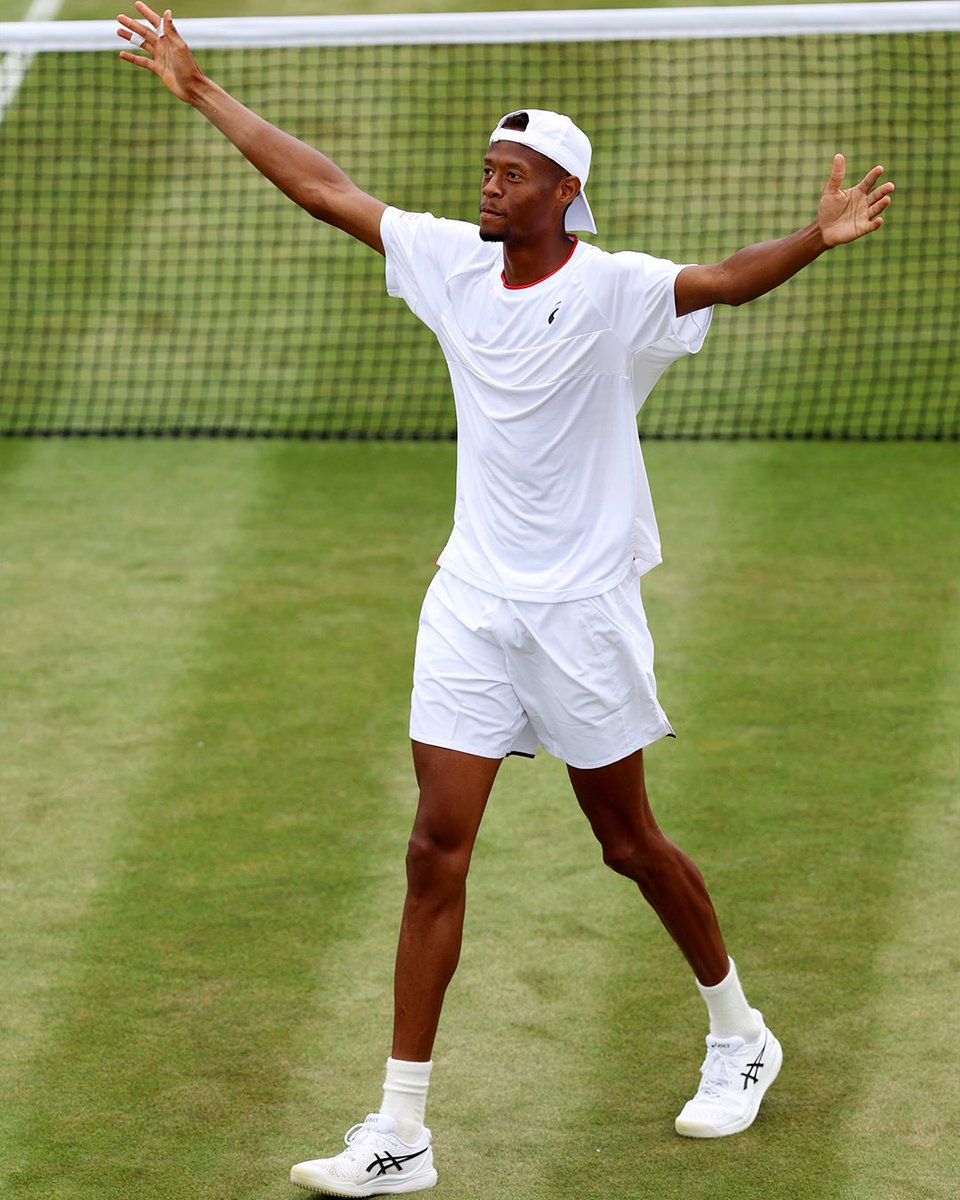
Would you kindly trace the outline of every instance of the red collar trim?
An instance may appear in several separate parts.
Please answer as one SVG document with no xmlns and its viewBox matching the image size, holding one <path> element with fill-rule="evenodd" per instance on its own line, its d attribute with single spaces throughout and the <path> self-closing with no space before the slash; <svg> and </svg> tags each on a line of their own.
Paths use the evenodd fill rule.
<svg viewBox="0 0 960 1200">
<path fill-rule="evenodd" d="M 564 267 L 569 262 L 577 248 L 580 240 L 575 236 L 569 253 L 565 259 L 555 269 L 544 276 L 527 284 L 521 285 L 511 285 L 506 281 L 504 272 L 501 270 L 501 278 L 503 286 L 509 290 L 523 290 L 537 285 L 554 275 Z"/>
</svg>

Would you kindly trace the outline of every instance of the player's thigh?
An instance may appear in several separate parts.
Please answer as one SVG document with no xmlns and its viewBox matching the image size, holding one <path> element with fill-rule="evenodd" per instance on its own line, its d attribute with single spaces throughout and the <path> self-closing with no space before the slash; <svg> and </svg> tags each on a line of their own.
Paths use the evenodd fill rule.
<svg viewBox="0 0 960 1200">
<path fill-rule="evenodd" d="M 643 750 L 638 750 L 620 760 L 597 769 L 580 769 L 568 765 L 568 774 L 580 807 L 586 816 L 597 839 L 606 851 L 619 846 L 643 844 L 660 837 L 660 831 L 652 812 L 645 784 Z"/>
<path fill-rule="evenodd" d="M 502 760 L 465 753 L 412 740 L 413 759 L 419 790 L 418 808 L 414 826 L 414 834 L 426 838 L 440 849 L 472 848 L 491 791 Z"/>
</svg>

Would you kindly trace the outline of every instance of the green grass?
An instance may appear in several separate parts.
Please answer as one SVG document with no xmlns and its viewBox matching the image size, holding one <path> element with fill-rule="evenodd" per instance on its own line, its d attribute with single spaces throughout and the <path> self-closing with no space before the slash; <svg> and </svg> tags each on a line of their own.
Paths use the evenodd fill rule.
<svg viewBox="0 0 960 1200">
<path fill-rule="evenodd" d="M 333 1148 L 345 1125 L 376 1104 L 388 1044 L 392 955 L 402 889 L 402 852 L 415 798 L 404 730 L 416 609 L 450 518 L 453 447 L 13 442 L 0 446 L 4 712 L 0 1068 L 4 1193 L 21 1200 L 254 1199 L 289 1196 L 289 1161 Z M 647 449 L 668 557 L 644 587 L 657 645 L 661 696 L 681 736 L 649 752 L 651 793 L 662 822 L 706 872 L 749 990 L 784 1039 L 788 1062 L 755 1129 L 740 1139 L 702 1145 L 675 1138 L 670 1121 L 694 1082 L 705 1018 L 678 953 L 625 883 L 604 870 L 557 762 L 505 766 L 476 853 L 464 960 L 443 1018 L 431 1108 L 445 1195 L 495 1200 L 650 1195 L 665 1200 L 893 1200 L 954 1195 L 960 1087 L 949 1056 L 956 960 L 959 629 L 955 447 L 794 445 L 653 445 Z"/>
<path fill-rule="evenodd" d="M 451 518 L 453 447 L 12 441 L 0 442 L 0 582 L 3 755 L 0 759 L 0 1190 L 19 1200 L 281 1200 L 291 1160 L 333 1150 L 343 1129 L 377 1103 L 389 1035 L 392 953 L 402 895 L 402 852 L 415 801 L 405 725 L 416 609 Z M 957 447 L 762 443 L 647 445 L 668 561 L 645 581 L 663 702 L 682 736 L 649 752 L 651 793 L 662 822 L 704 868 L 749 991 L 784 1040 L 788 1063 L 753 1132 L 703 1146 L 674 1137 L 671 1119 L 694 1084 L 705 1018 L 679 954 L 623 882 L 604 870 L 556 761 L 506 765 L 476 850 L 465 956 L 444 1013 L 431 1106 L 444 1195 L 472 1200 L 576 1200 L 620 1194 L 670 1200 L 946 1200 L 955 1194 L 960 1088 L 951 1055 L 957 977 L 960 625 L 957 612 Z M 0 220 L 13 223 L 20 274 L 0 262 L 1 402 L 55 423 L 102 420 L 104 399 L 123 401 L 143 424 L 239 420 L 268 394 L 275 408 L 252 419 L 275 433 L 311 414 L 342 426 L 365 401 L 373 419 L 398 421 L 397 397 L 449 410 L 440 354 L 401 306 L 383 301 L 379 261 L 290 209 L 201 122 L 105 55 L 85 89 L 67 87 L 53 57 L 35 65 L 1 131 Z M 617 146 L 634 179 L 628 204 L 615 205 L 610 158 L 599 153 L 591 196 L 607 217 L 603 244 L 702 258 L 794 226 L 808 211 L 837 140 L 862 167 L 882 156 L 898 183 L 897 208 L 882 236 L 822 263 L 761 306 L 719 316 L 706 353 L 672 372 L 650 404 L 654 423 L 705 400 L 753 431 L 811 412 L 842 433 L 841 407 L 910 433 L 924 404 L 957 405 L 950 358 L 957 230 L 941 220 L 960 179 L 929 165 L 951 142 L 945 59 L 923 76 L 933 127 L 909 116 L 898 41 L 875 42 L 867 92 L 794 125 L 844 74 L 842 64 L 810 51 L 791 90 L 777 71 L 759 80 L 725 47 L 723 90 L 744 98 L 720 139 L 687 140 L 687 120 L 713 108 L 717 90 L 677 55 L 603 59 L 602 73 L 652 87 Z M 442 93 L 412 51 L 379 80 L 388 126 L 351 122 L 337 95 L 311 90 L 295 131 L 330 151 L 386 200 L 470 216 L 475 145 L 502 107 L 533 102 L 593 111 L 598 85 L 571 49 L 562 66 L 487 114 L 474 111 L 475 66 L 457 60 Z M 458 131 L 443 188 L 413 136 L 430 107 Z M 236 78 L 249 102 L 284 121 L 284 93 L 255 70 Z M 239 220 L 224 235 L 208 188 L 223 176 L 237 188 Z M 213 250 L 225 277 L 182 290 L 183 266 Z M 263 4 L 177 4 L 177 15 L 249 15 Z M 337 272 L 356 285 L 345 325 L 324 283 Z M 484 72 L 529 79 L 513 51 L 485 61 Z M 43 334 L 18 383 L 9 355 L 37 329 Z M 63 5 L 64 20 L 113 15 L 80 0 Z M 648 109 L 673 139 L 653 154 Z M 784 385 L 795 362 L 816 363 L 813 376 Z M 382 159 L 385 140 L 401 153 L 399 176 Z M 68 145 L 64 116 L 84 112 Z M 0 0 L 0 20 L 26 8 Z M 271 12 L 319 11 L 287 2 Z"/>
</svg>

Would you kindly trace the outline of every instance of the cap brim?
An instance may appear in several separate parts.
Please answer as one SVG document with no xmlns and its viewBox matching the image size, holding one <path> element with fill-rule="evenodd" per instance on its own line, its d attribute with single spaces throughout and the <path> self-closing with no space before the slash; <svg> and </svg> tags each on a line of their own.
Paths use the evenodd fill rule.
<svg viewBox="0 0 960 1200">
<path fill-rule="evenodd" d="M 584 193 L 581 191 L 567 208 L 565 216 L 565 231 L 570 232 L 578 231 L 596 233 L 597 229 L 590 206 Z"/>
</svg>

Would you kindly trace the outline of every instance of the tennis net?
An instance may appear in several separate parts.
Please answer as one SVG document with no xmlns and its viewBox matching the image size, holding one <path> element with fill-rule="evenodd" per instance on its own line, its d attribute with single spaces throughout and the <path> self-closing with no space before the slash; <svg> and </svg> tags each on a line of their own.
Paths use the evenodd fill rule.
<svg viewBox="0 0 960 1200">
<path fill-rule="evenodd" d="M 476 221 L 480 163 L 490 130 L 504 112 L 528 106 L 568 111 L 594 140 L 589 192 L 604 249 L 636 249 L 685 262 L 718 260 L 744 244 L 782 235 L 811 220 L 836 150 L 846 154 L 849 184 L 881 161 L 899 188 L 883 232 L 830 254 L 772 295 L 740 310 L 719 310 L 704 351 L 668 371 L 639 418 L 644 437 L 939 439 L 960 437 L 956 359 L 960 170 L 956 81 L 960 64 L 960 7 L 954 3 L 895 3 L 179 21 L 205 71 L 265 117 L 331 155 L 364 190 L 402 208 Z M 438 439 L 456 436 L 453 407 L 443 358 L 431 335 L 397 302 L 384 298 L 382 259 L 337 230 L 316 223 L 272 189 L 217 132 L 146 73 L 120 61 L 113 21 L 0 24 L 0 431 L 8 435 L 135 435 Z"/>
</svg>

